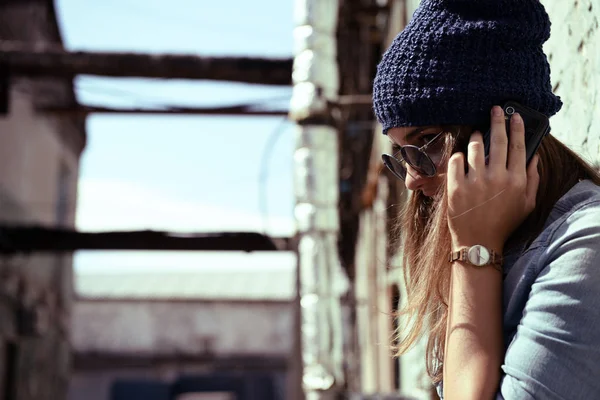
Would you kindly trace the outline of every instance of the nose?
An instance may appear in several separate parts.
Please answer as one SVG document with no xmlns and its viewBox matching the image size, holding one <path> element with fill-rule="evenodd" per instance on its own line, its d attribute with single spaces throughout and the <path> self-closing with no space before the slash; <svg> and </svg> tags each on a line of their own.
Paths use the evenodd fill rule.
<svg viewBox="0 0 600 400">
<path fill-rule="evenodd" d="M 424 184 L 427 177 L 420 174 L 415 170 L 411 166 L 407 165 L 407 172 L 405 180 L 405 185 L 409 190 L 413 191 L 421 188 Z"/>
</svg>

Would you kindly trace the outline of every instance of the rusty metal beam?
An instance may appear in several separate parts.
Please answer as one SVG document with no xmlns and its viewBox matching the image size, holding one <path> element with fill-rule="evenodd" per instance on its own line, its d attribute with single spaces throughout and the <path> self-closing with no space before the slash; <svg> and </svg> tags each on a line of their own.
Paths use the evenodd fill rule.
<svg viewBox="0 0 600 400">
<path fill-rule="evenodd" d="M 81 74 L 117 77 L 133 77 L 229 81 L 255 84 L 274 85 L 292 85 L 292 59 L 275 59 L 252 57 L 210 57 L 188 54 L 156 54 L 136 53 L 68 51 L 59 46 L 43 45 L 34 45 L 17 42 L 0 41 L 0 64 L 6 64 L 13 75 L 33 77 L 70 77 Z"/>
<path fill-rule="evenodd" d="M 31 226 L 0 226 L 0 253 L 5 255 L 19 253 L 46 252 L 73 252 L 79 250 L 168 250 L 217 251 L 242 251 L 247 252 L 262 251 L 292 250 L 290 238 L 271 238 L 262 234 L 253 232 L 193 233 L 177 233 L 154 231 L 127 231 L 88 233 L 65 229 Z"/>
<path fill-rule="evenodd" d="M 135 108 L 128 109 L 124 108 L 113 108 L 97 106 L 86 106 L 82 105 L 74 108 L 49 107 L 39 108 L 35 110 L 39 112 L 61 116 L 69 116 L 78 115 L 85 116 L 89 114 L 139 114 L 162 115 L 215 115 L 238 116 L 284 116 L 288 115 L 288 110 L 267 110 L 255 109 L 248 107 L 233 106 L 229 107 L 206 107 L 202 108 L 186 107 L 181 107 L 161 109 Z"/>
<path fill-rule="evenodd" d="M 74 107 L 44 107 L 36 108 L 38 112 L 64 116 L 69 116 L 78 115 L 85 116 L 92 113 L 113 114 L 136 114 L 175 115 L 179 114 L 186 115 L 224 115 L 235 116 L 239 115 L 248 116 L 283 116 L 288 115 L 289 110 L 277 110 L 257 109 L 256 105 L 247 104 L 239 105 L 219 107 L 169 107 L 162 109 L 140 108 L 115 108 L 99 106 L 86 105 L 82 105 Z M 365 95 L 348 95 L 340 96 L 338 100 L 331 105 L 342 107 L 372 107 L 372 95 L 369 94 Z"/>
</svg>

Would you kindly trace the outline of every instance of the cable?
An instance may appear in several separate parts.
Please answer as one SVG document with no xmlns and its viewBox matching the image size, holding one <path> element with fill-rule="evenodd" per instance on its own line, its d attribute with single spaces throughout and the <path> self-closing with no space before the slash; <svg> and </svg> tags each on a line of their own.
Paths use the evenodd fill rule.
<svg viewBox="0 0 600 400">
<path fill-rule="evenodd" d="M 106 95 L 111 96 L 122 99 L 126 98 L 128 100 L 133 102 L 137 107 L 146 108 L 167 108 L 168 106 L 163 105 L 156 103 L 151 100 L 148 102 L 135 97 L 140 95 L 139 94 L 131 93 L 124 90 L 117 90 L 109 88 L 95 88 L 83 87 L 79 84 L 73 85 L 77 91 L 81 91 L 86 92 L 93 95 Z"/>
<path fill-rule="evenodd" d="M 288 121 L 287 117 L 284 117 L 271 133 L 268 138 L 262 153 L 259 174 L 259 186 L 258 191 L 259 199 L 258 197 L 259 208 L 263 225 L 262 233 L 267 236 L 268 222 L 268 212 L 267 189 L 266 185 L 268 178 L 268 171 L 269 173 L 268 165 L 273 151 L 277 142 L 285 128 Z"/>
<path fill-rule="evenodd" d="M 80 84 L 83 82 L 79 82 L 74 85 L 77 90 L 85 91 L 89 93 L 104 94 L 117 97 L 127 96 L 131 100 L 136 102 L 136 104 L 145 105 L 149 107 L 171 108 L 172 107 L 189 107 L 191 106 L 167 105 L 172 99 L 147 96 L 142 93 L 136 93 L 133 91 L 126 90 L 102 83 L 95 87 L 89 87 L 88 85 L 94 85 L 94 82 L 88 82 L 84 85 Z M 222 106 L 225 106 L 242 104 L 254 107 L 259 107 L 264 105 L 268 105 L 269 102 L 289 101 L 291 97 L 291 93 L 284 95 L 279 95 L 261 99 L 253 99 L 245 101 L 240 101 L 233 104 L 226 104 Z"/>
<path fill-rule="evenodd" d="M 151 109 L 182 110 L 189 108 L 194 108 L 194 106 L 188 105 L 184 105 L 168 104 L 170 99 L 149 98 L 149 102 L 139 98 L 145 95 L 111 87 L 95 87 L 97 88 L 84 87 L 79 84 L 74 87 L 78 90 L 87 92 L 93 94 L 103 94 L 111 96 L 120 97 L 126 96 L 128 100 L 133 101 L 137 107 Z M 273 107 L 267 107 L 270 102 L 277 102 L 285 100 L 289 102 L 291 95 L 282 95 L 261 99 L 255 99 L 248 101 L 222 105 L 222 107 L 237 106 L 260 109 L 265 108 L 270 110 Z"/>
</svg>

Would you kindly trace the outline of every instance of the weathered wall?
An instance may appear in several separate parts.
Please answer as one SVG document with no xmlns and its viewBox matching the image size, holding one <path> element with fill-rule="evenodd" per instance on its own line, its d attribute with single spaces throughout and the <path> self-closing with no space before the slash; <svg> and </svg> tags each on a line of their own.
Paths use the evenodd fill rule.
<svg viewBox="0 0 600 400">
<path fill-rule="evenodd" d="M 552 72 L 551 78 L 555 93 L 559 95 L 564 103 L 562 110 L 551 121 L 553 134 L 587 159 L 594 162 L 600 161 L 600 27 L 600 4 L 595 0 L 541 0 L 550 15 L 552 23 L 551 37 L 544 47 L 549 58 Z"/>
<path fill-rule="evenodd" d="M 260 302 L 256 303 L 196 302 L 91 301 L 79 300 L 75 304 L 73 315 L 72 343 L 74 350 L 78 353 L 160 355 L 184 354 L 188 356 L 209 353 L 217 356 L 244 355 L 279 356 L 285 357 L 291 353 L 293 344 L 293 310 L 291 302 Z"/>
<path fill-rule="evenodd" d="M 71 106 L 76 102 L 70 80 L 31 80 L 9 76 L 1 76 L 9 81 L 8 112 L 0 115 L 0 224 L 34 224 L 74 226 L 79 156 L 85 143 L 85 131 L 83 118 L 60 118 L 40 115 L 34 111 L 36 105 Z M 67 255 L 45 255 L 28 254 L 10 258 L 0 258 L 0 274 L 2 278 L 2 299 L 0 305 L 0 392 L 7 398 L 16 400 L 43 399 L 62 399 L 66 394 L 69 371 L 68 317 L 72 294 L 71 257 Z M 34 2 L 10 2 L 0 7 L 0 40 L 60 45 L 61 41 L 52 0 Z M 17 329 L 18 324 L 27 320 L 40 323 L 37 329 Z"/>
<path fill-rule="evenodd" d="M 32 95 L 24 92 L 26 89 L 22 86 L 18 86 L 11 92 L 10 111 L 8 115 L 0 116 L 0 191 L 4 200 L 0 209 L 0 217 L 4 222 L 17 223 L 40 223 L 48 225 L 61 224 L 69 227 L 74 225 L 79 156 L 66 146 L 57 131 L 65 128 L 57 124 L 57 120 L 34 113 Z M 63 194 L 67 196 L 64 201 L 65 212 L 61 216 L 58 207 L 59 199 Z"/>
<path fill-rule="evenodd" d="M 168 383 L 181 376 L 224 369 L 223 365 L 228 364 L 227 370 L 241 372 L 254 370 L 277 371 L 279 390 L 292 392 L 294 383 L 289 369 L 294 355 L 293 302 L 195 301 L 104 301 L 80 299 L 74 304 L 72 342 L 76 362 L 69 388 L 68 400 L 107 400 L 112 384 L 118 380 L 157 380 Z M 134 366 L 130 362 L 137 359 Z"/>
<path fill-rule="evenodd" d="M 0 271 L 4 282 L 20 282 L 20 289 L 5 287 L 12 301 L 3 305 L 0 317 L 3 327 L 2 331 L 3 369 L 8 372 L 0 379 L 0 386 L 12 393 L 13 398 L 19 400 L 64 396 L 67 385 L 69 364 L 68 327 L 67 322 L 71 296 L 71 256 L 30 254 L 11 258 L 0 258 Z M 23 87 L 16 85 L 11 92 L 9 114 L 0 117 L 0 223 L 58 225 L 72 227 L 74 223 L 78 172 L 78 154 L 65 144 L 59 131 L 68 129 L 57 120 L 36 115 L 33 110 L 31 94 L 22 91 Z M 16 326 L 18 322 L 17 307 L 24 304 L 30 306 L 37 303 L 44 304 L 45 315 L 51 318 L 41 336 L 25 338 L 17 332 Z"/>
<path fill-rule="evenodd" d="M 7 297 L 3 297 L 0 319 L 2 326 L 0 338 L 0 353 L 4 375 L 0 377 L 0 390 L 6 390 L 14 400 L 61 398 L 66 394 L 69 369 L 68 320 L 72 289 L 72 262 L 70 255 L 29 254 L 11 258 L 0 258 L 0 268 Z M 57 225 L 70 227 L 74 225 L 77 188 L 79 151 L 64 142 L 67 136 L 83 137 L 83 133 L 74 126 L 54 117 L 44 117 L 34 112 L 34 103 L 40 99 L 36 94 L 36 86 L 12 80 L 9 100 L 9 113 L 0 116 L 0 223 Z M 44 308 L 37 308 L 49 319 L 40 337 L 27 337 L 17 331 L 18 307 L 25 305 L 32 311 L 35 304 L 41 304 Z"/>
</svg>

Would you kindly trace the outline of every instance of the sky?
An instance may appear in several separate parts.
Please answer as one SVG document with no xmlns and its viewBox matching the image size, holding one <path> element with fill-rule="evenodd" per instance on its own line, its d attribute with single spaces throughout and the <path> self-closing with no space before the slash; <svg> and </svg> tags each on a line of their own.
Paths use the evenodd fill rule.
<svg viewBox="0 0 600 400">
<path fill-rule="evenodd" d="M 82 156 L 80 170 L 77 228 L 83 231 L 146 229 L 177 231 L 266 231 L 274 235 L 289 235 L 293 233 L 293 171 L 294 127 L 282 117 L 253 117 L 118 115 L 96 114 L 87 118 L 88 145 Z M 292 57 L 293 0 L 231 0 L 224 2 L 201 0 L 57 0 L 56 7 L 65 46 L 70 50 L 103 51 L 126 51 L 150 53 L 179 53 L 203 55 L 277 57 Z M 202 81 L 169 80 L 80 76 L 74 82 L 79 103 L 112 107 L 213 106 L 256 101 L 278 108 L 286 108 L 292 88 Z M 293 262 L 289 255 L 199 253 L 113 253 L 79 252 L 75 259 L 76 272 L 94 269 L 119 271 L 125 268 L 181 268 L 231 266 L 288 265 Z M 265 149 L 271 140 L 275 140 L 272 150 L 265 158 Z M 267 174 L 261 185 L 261 165 L 264 161 Z"/>
</svg>

